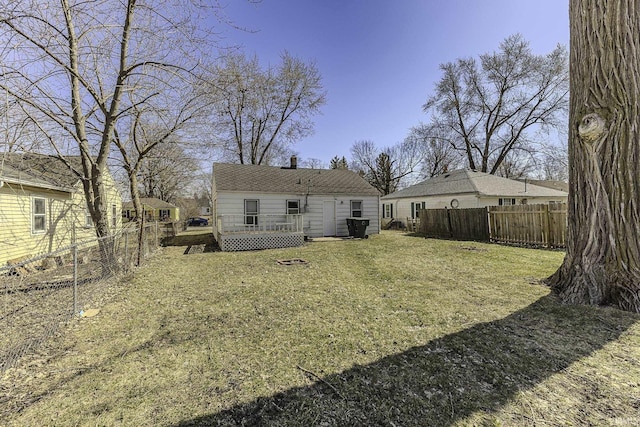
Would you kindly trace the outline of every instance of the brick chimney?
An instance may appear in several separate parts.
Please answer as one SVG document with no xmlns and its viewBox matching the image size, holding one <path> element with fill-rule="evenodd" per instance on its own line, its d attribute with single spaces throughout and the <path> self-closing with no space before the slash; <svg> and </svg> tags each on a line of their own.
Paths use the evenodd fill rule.
<svg viewBox="0 0 640 427">
<path fill-rule="evenodd" d="M 297 169 L 297 157 L 294 155 L 293 154 L 290 158 L 290 169 Z"/>
</svg>

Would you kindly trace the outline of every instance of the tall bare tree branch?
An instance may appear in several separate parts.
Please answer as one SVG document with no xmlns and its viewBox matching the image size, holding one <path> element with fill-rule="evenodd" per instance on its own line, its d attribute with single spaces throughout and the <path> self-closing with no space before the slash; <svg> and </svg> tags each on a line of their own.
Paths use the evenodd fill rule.
<svg viewBox="0 0 640 427">
<path fill-rule="evenodd" d="M 568 59 L 566 49 L 560 46 L 546 55 L 535 55 L 520 34 L 506 38 L 501 44 L 499 51 L 480 55 L 479 63 L 473 59 L 461 59 L 441 65 L 443 76 L 436 86 L 435 92 L 424 105 L 424 110 L 431 114 L 431 124 L 439 129 L 441 134 L 447 132 L 456 148 L 465 154 L 469 167 L 494 174 L 498 172 L 502 164 L 512 151 L 526 149 L 535 131 L 564 124 L 563 120 L 568 104 Z"/>
<path fill-rule="evenodd" d="M 225 152 L 225 158 L 230 161 L 255 164 L 269 164 L 293 143 L 313 132 L 312 117 L 319 112 L 325 101 L 325 95 L 318 70 L 313 63 L 306 63 L 284 52 L 281 58 L 281 63 L 275 67 L 262 68 L 256 57 L 249 59 L 239 54 L 229 55 L 221 66 L 214 67 L 211 77 L 204 89 L 214 101 L 214 113 L 211 119 L 215 135 Z"/>
</svg>

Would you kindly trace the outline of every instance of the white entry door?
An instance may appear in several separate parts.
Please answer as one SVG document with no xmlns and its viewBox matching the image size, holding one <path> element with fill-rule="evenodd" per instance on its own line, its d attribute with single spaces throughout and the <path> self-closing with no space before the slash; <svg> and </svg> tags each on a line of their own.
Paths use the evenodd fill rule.
<svg viewBox="0 0 640 427">
<path fill-rule="evenodd" d="M 323 236 L 336 236 L 335 206 L 335 200 L 323 201 Z"/>
</svg>

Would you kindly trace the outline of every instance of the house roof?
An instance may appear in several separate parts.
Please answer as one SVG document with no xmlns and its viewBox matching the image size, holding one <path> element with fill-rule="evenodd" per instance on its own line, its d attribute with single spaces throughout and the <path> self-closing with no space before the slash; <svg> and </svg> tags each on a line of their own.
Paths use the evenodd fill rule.
<svg viewBox="0 0 640 427">
<path fill-rule="evenodd" d="M 355 172 L 344 169 L 327 169 L 283 168 L 270 166 L 214 163 L 213 168 L 213 177 L 217 191 L 300 194 L 319 195 L 354 195 L 379 196 L 379 192 Z"/>
<path fill-rule="evenodd" d="M 566 192 L 568 193 L 569 189 L 569 185 L 567 182 L 555 180 L 539 180 L 527 179 L 527 182 L 534 185 L 550 188 Z"/>
<path fill-rule="evenodd" d="M 79 171 L 82 170 L 81 160 L 79 156 L 72 156 L 64 157 L 68 164 L 57 156 L 33 153 L 20 153 L 9 152 L 0 154 L 0 180 L 21 185 L 26 185 L 68 192 L 76 191 L 72 188 L 76 185 L 80 178 Z"/>
<path fill-rule="evenodd" d="M 522 182 L 485 173 L 469 170 L 457 170 L 436 176 L 422 182 L 382 197 L 383 200 L 388 199 L 422 197 L 440 195 L 473 194 L 480 196 L 519 197 L 566 197 L 567 193 L 563 191 Z"/>
<path fill-rule="evenodd" d="M 157 198 L 139 198 L 144 208 L 150 207 L 154 209 L 166 209 L 177 208 L 177 206 Z M 123 209 L 133 209 L 133 201 L 128 201 L 123 203 Z"/>
</svg>

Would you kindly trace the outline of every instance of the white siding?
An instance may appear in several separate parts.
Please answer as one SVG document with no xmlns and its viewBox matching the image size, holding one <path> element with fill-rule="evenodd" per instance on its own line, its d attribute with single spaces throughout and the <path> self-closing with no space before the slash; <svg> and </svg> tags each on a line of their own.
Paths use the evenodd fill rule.
<svg viewBox="0 0 640 427">
<path fill-rule="evenodd" d="M 375 196 L 350 196 L 316 195 L 308 196 L 297 194 L 275 194 L 253 193 L 221 192 L 215 192 L 215 185 L 211 196 L 215 202 L 213 212 L 214 218 L 221 215 L 244 215 L 244 200 L 260 200 L 259 214 L 270 214 L 281 215 L 286 213 L 286 200 L 300 200 L 300 205 L 303 215 L 303 224 L 305 235 L 311 237 L 323 237 L 323 203 L 327 200 L 333 200 L 336 204 L 336 227 L 338 236 L 348 236 L 346 218 L 351 216 L 350 205 L 351 200 L 363 200 L 363 213 L 362 217 L 370 219 L 370 224 L 367 230 L 367 234 L 379 234 L 379 198 Z"/>
<path fill-rule="evenodd" d="M 482 206 L 477 196 L 473 194 L 464 194 L 466 195 L 446 196 L 416 197 L 414 198 L 386 199 L 381 201 L 381 205 L 392 203 L 394 218 L 400 220 L 404 223 L 405 220 L 412 217 L 411 206 L 412 203 L 420 203 L 420 207 L 424 201 L 426 209 L 438 209 L 451 208 L 451 201 L 455 198 L 458 202 L 458 208 L 474 208 Z"/>
<path fill-rule="evenodd" d="M 516 204 L 518 205 L 522 204 L 522 200 L 526 198 L 526 204 L 547 204 L 550 202 L 567 203 L 567 197 L 522 197 L 504 196 L 504 198 L 516 198 Z M 499 197 L 484 197 L 480 199 L 481 206 L 495 206 L 499 205 Z"/>
<path fill-rule="evenodd" d="M 401 221 L 404 224 L 407 218 L 411 218 L 411 204 L 425 202 L 425 209 L 437 209 L 452 208 L 451 200 L 456 199 L 458 203 L 457 208 L 463 209 L 468 208 L 475 208 L 499 205 L 499 197 L 480 197 L 474 194 L 460 194 L 458 195 L 446 195 L 423 197 L 392 199 L 385 199 L 380 201 L 380 205 L 382 210 L 382 204 L 393 204 L 394 218 Z M 521 204 L 523 199 L 527 199 L 526 204 L 545 204 L 554 201 L 566 203 L 566 198 L 558 197 L 523 197 L 503 196 L 516 199 L 516 204 Z M 380 210 L 379 216 L 382 217 L 382 211 Z"/>
</svg>

